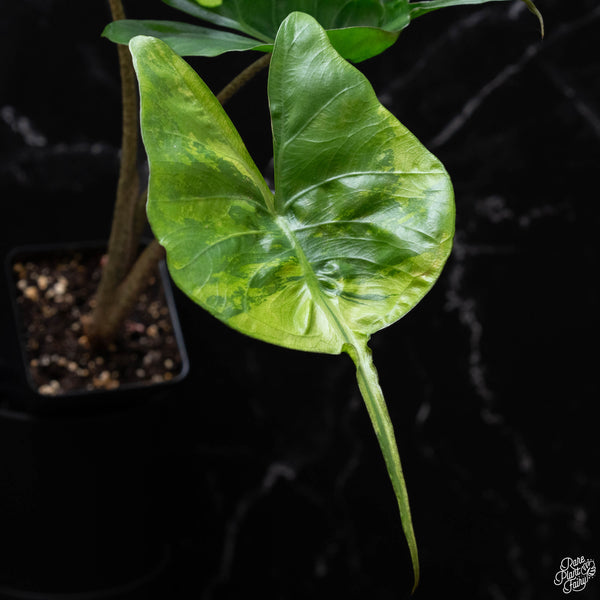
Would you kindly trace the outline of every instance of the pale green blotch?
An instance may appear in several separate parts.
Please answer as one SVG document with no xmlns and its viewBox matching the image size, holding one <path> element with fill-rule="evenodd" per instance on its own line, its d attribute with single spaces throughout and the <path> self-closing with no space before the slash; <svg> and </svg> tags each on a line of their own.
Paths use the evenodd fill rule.
<svg viewBox="0 0 600 600">
<path fill-rule="evenodd" d="M 195 0 L 200 6 L 212 8 L 210 7 L 216 7 L 221 5 L 222 4 L 222 0 Z"/>
</svg>

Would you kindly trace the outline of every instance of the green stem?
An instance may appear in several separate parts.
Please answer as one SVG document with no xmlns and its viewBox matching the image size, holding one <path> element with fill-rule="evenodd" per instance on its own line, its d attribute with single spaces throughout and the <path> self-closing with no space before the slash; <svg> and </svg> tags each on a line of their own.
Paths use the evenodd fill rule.
<svg viewBox="0 0 600 600">
<path fill-rule="evenodd" d="M 385 460 L 386 465 L 399 507 L 402 525 L 409 549 L 413 568 L 414 582 L 412 593 L 416 590 L 420 577 L 420 570 L 418 553 L 407 492 L 393 427 L 379 382 L 377 372 L 373 362 L 371 353 L 366 343 L 357 342 L 346 348 L 356 366 L 358 384 Z"/>
<path fill-rule="evenodd" d="M 399 507 L 402 526 L 410 553 L 414 577 L 413 593 L 418 585 L 420 573 L 417 545 L 414 533 L 407 491 L 394 432 L 368 344 L 368 337 L 354 332 L 349 328 L 333 303 L 328 302 L 322 293 L 313 269 L 300 243 L 284 218 L 276 217 L 277 222 L 294 249 L 304 274 L 307 285 L 316 304 L 328 318 L 332 328 L 338 332 L 343 342 L 343 351 L 349 354 L 356 366 L 358 384 L 379 443 Z"/>
</svg>

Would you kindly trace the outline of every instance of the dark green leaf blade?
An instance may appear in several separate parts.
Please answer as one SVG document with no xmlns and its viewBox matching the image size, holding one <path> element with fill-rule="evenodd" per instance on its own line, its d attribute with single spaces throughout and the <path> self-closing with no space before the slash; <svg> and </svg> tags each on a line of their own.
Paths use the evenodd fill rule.
<svg viewBox="0 0 600 600">
<path fill-rule="evenodd" d="M 409 23 L 408 0 L 397 0 L 383 4 L 378 0 L 330 0 L 326 2 L 317 3 L 312 0 L 279 0 L 275 3 L 271 0 L 240 0 L 233 2 L 226 0 L 220 5 L 212 8 L 202 7 L 193 0 L 162 0 L 167 4 L 196 17 L 222 27 L 238 30 L 261 40 L 272 42 L 282 21 L 292 12 L 301 11 L 311 15 L 328 31 L 331 42 L 339 53 L 345 58 L 354 62 L 365 60 L 382 52 L 395 42 L 400 31 Z"/>
<path fill-rule="evenodd" d="M 276 30 L 265 29 L 264 24 L 257 29 L 250 25 L 247 21 L 245 15 L 245 8 L 239 9 L 236 2 L 226 2 L 218 6 L 210 8 L 201 6 L 194 0 L 162 0 L 165 4 L 182 11 L 188 14 L 219 26 L 243 32 L 267 42 L 274 40 Z M 259 0 L 255 5 L 254 13 L 258 15 L 259 21 L 264 20 L 270 13 L 270 6 L 266 6 L 263 0 Z M 257 3 L 262 1 L 262 5 Z"/>
<path fill-rule="evenodd" d="M 399 35 L 399 32 L 389 31 L 379 28 L 369 27 L 352 27 L 341 29 L 331 29 L 327 30 L 327 34 L 331 43 L 338 53 L 346 59 L 356 63 L 366 60 L 381 53 L 395 43 Z"/>
<path fill-rule="evenodd" d="M 273 40 L 283 20 L 292 12 L 299 11 L 312 15 L 325 29 L 336 29 L 355 26 L 382 27 L 390 9 L 386 9 L 380 0 L 329 0 L 325 2 L 315 2 L 315 0 L 257 0 L 226 0 L 220 5 L 213 8 L 201 7 L 193 0 L 163 0 L 166 4 L 214 24 L 243 31 L 260 39 Z M 408 7 L 408 0 L 397 0 L 392 3 L 394 16 Z"/>
<path fill-rule="evenodd" d="M 258 50 L 268 52 L 272 51 L 272 45 L 266 45 L 261 41 L 232 33 L 204 27 L 171 21 L 133 20 L 121 20 L 113 22 L 106 26 L 102 35 L 114 42 L 127 45 L 135 36 L 142 35 L 156 37 L 168 44 L 174 52 L 181 56 L 216 56 L 231 51 Z"/>
</svg>

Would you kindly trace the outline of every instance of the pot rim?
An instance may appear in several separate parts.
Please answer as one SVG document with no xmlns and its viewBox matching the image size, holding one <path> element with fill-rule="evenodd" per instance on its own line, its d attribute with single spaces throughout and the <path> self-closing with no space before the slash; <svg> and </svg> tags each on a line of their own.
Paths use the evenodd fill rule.
<svg viewBox="0 0 600 600">
<path fill-rule="evenodd" d="M 25 341 L 27 336 L 23 329 L 18 307 L 16 285 L 15 286 L 12 266 L 18 257 L 43 253 L 74 252 L 78 250 L 90 250 L 107 248 L 107 241 L 87 241 L 77 242 L 34 244 L 27 244 L 14 247 L 7 253 L 5 261 L 5 274 L 7 278 L 14 326 L 18 342 L 22 375 L 25 381 L 32 406 L 26 408 L 49 408 L 54 404 L 58 405 L 69 404 L 74 399 L 83 397 L 99 401 L 119 393 L 150 391 L 171 387 L 185 379 L 189 373 L 190 365 L 169 274 L 164 259 L 159 262 L 159 275 L 162 285 L 166 304 L 168 308 L 174 335 L 181 359 L 181 369 L 171 380 L 156 382 L 136 382 L 124 383 L 113 389 L 87 389 L 71 390 L 57 395 L 46 395 L 39 392 L 28 367 L 27 351 Z M 150 243 L 148 238 L 143 238 L 142 244 Z"/>
</svg>

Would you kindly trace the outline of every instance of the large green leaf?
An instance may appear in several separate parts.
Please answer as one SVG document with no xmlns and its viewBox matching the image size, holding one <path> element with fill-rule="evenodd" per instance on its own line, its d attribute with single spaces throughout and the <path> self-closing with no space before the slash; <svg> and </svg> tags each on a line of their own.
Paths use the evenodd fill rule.
<svg viewBox="0 0 600 600">
<path fill-rule="evenodd" d="M 270 51 L 278 28 L 287 15 L 294 11 L 300 11 L 314 16 L 327 31 L 332 44 L 343 57 L 354 62 L 359 62 L 380 54 L 396 41 L 401 31 L 415 18 L 441 8 L 507 0 L 429 0 L 411 3 L 407 0 L 329 0 L 322 2 L 306 0 L 163 0 L 166 4 L 217 26 L 236 30 L 246 35 L 236 35 L 217 29 L 210 29 L 173 22 L 123 20 L 111 23 L 105 28 L 103 35 L 114 42 L 125 44 L 137 35 L 151 35 L 162 40 L 181 56 L 214 56 L 230 51 L 256 50 Z M 538 17 L 543 26 L 541 16 L 531 0 L 523 0 Z"/>
<path fill-rule="evenodd" d="M 130 20 L 115 21 L 107 25 L 102 34 L 115 43 L 126 44 L 137 35 L 150 35 L 165 41 L 179 56 L 216 56 L 225 52 L 250 50 L 271 51 L 277 30 L 281 22 L 290 12 L 314 5 L 313 0 L 288 0 L 276 3 L 271 0 L 254 0 L 239 5 L 228 0 L 210 9 L 200 5 L 194 0 L 174 0 L 167 2 L 172 6 L 208 22 L 240 31 L 247 35 L 233 34 L 225 31 L 170 21 Z M 397 40 L 400 31 L 408 22 L 407 0 L 396 0 L 405 8 L 395 13 L 396 22 L 403 23 L 395 29 L 382 28 L 377 25 L 383 21 L 385 12 L 378 0 L 354 0 L 349 6 L 357 5 L 351 10 L 342 6 L 347 3 L 335 0 L 322 4 L 313 11 L 320 22 L 325 23 L 331 43 L 343 57 L 354 62 L 359 62 L 383 52 Z"/>
<path fill-rule="evenodd" d="M 167 4 L 191 15 L 218 26 L 237 30 L 251 36 L 254 40 L 273 41 L 281 23 L 291 12 L 300 11 L 311 15 L 328 31 L 330 40 L 338 52 L 345 58 L 354 62 L 359 62 L 382 52 L 394 43 L 398 37 L 400 30 L 407 26 L 409 22 L 408 0 L 329 0 L 325 2 L 315 2 L 315 0 L 276 0 L 225 0 L 217 6 L 209 8 L 201 5 L 195 0 L 162 0 Z"/>
<path fill-rule="evenodd" d="M 134 20 L 120 20 L 109 23 L 101 34 L 116 43 L 127 44 L 138 35 L 152 36 L 162 40 L 175 52 L 181 56 L 203 56 L 210 57 L 233 51 L 255 50 L 265 52 L 272 52 L 273 40 L 267 43 L 258 39 L 221 30 L 172 21 Z M 343 57 L 354 62 L 360 62 L 384 51 L 396 41 L 398 33 L 372 27 L 353 27 L 345 29 L 334 29 L 327 32 L 332 44 Z"/>
<path fill-rule="evenodd" d="M 127 45 L 135 36 L 142 35 L 157 37 L 170 46 L 172 50 L 181 56 L 216 56 L 229 51 L 258 50 L 270 52 L 273 44 L 265 44 L 258 40 L 232 33 L 215 29 L 194 25 L 170 21 L 136 20 L 120 20 L 109 23 L 101 34 L 114 42 Z"/>
<path fill-rule="evenodd" d="M 394 29 L 399 29 L 409 22 L 409 0 L 329 0 L 323 3 L 312 0 L 224 0 L 220 5 L 210 8 L 200 6 L 196 0 L 162 0 L 167 4 L 189 14 L 217 25 L 241 31 L 258 38 L 273 40 L 281 23 L 291 12 L 301 11 L 312 16 L 326 29 L 335 29 L 358 26 L 391 28 L 387 27 L 388 23 L 396 22 Z"/>
<path fill-rule="evenodd" d="M 410 2 L 410 0 L 329 0 L 323 3 L 311 0 L 224 0 L 210 7 L 199 0 L 163 0 L 166 4 L 203 20 L 231 29 L 235 29 L 264 40 L 272 40 L 280 24 L 287 15 L 294 11 L 300 11 L 312 15 L 326 29 L 344 28 L 362 26 L 378 27 L 390 31 L 399 31 L 408 25 L 411 20 L 434 10 L 448 7 L 474 5 L 507 0 L 429 0 Z M 534 14 L 541 17 L 532 0 L 523 0 Z"/>
<path fill-rule="evenodd" d="M 419 576 L 418 557 L 407 494 L 393 430 L 367 344 L 370 335 L 398 320 L 422 298 L 435 282 L 450 251 L 454 227 L 453 195 L 450 180 L 442 165 L 379 102 L 365 77 L 337 54 L 320 25 L 307 14 L 294 13 L 283 21 L 275 42 L 268 87 L 274 141 L 275 193 L 271 192 L 218 101 L 191 68 L 158 39 L 137 36 L 130 45 L 140 85 L 142 131 L 150 167 L 148 214 L 155 236 L 166 249 L 169 269 L 176 284 L 196 302 L 233 328 L 262 340 L 299 350 L 349 354 L 356 364 L 358 382 L 384 456 L 412 557 L 416 585 Z"/>
</svg>

